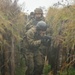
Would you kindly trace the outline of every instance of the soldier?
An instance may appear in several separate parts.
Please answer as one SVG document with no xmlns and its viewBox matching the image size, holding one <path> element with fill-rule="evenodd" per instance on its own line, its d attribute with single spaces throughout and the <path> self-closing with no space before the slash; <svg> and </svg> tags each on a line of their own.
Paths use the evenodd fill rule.
<svg viewBox="0 0 75 75">
<path fill-rule="evenodd" d="M 33 20 L 34 18 L 34 12 L 31 12 L 29 16 L 29 20 Z"/>
<path fill-rule="evenodd" d="M 45 21 L 45 19 L 43 15 L 43 10 L 40 8 L 36 8 L 34 11 L 35 18 L 33 22 L 34 26 L 35 25 L 40 21 L 42 20 Z"/>
<path fill-rule="evenodd" d="M 44 64 L 45 60 L 46 48 L 47 44 L 49 43 L 51 38 L 47 36 L 46 35 L 47 26 L 45 22 L 43 21 L 39 21 L 36 26 L 33 27 L 26 32 L 25 43 L 24 47 L 25 45 L 25 54 L 26 64 L 27 68 L 26 73 L 25 75 L 42 75 L 43 73 Z"/>
<path fill-rule="evenodd" d="M 34 11 L 34 18 L 31 19 L 27 22 L 26 27 L 26 31 L 32 27 L 36 25 L 37 25 L 38 22 L 42 20 L 45 21 L 43 14 L 43 10 L 40 8 L 36 8 Z"/>
</svg>

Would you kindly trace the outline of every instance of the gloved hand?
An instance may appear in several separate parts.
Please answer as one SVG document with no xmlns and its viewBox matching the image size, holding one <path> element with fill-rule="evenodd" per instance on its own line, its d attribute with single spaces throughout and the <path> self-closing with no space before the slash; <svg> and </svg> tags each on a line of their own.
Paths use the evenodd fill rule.
<svg viewBox="0 0 75 75">
<path fill-rule="evenodd" d="M 46 46 L 47 46 L 51 44 L 51 37 L 49 36 L 44 36 L 43 38 L 42 36 L 41 43 Z"/>
</svg>

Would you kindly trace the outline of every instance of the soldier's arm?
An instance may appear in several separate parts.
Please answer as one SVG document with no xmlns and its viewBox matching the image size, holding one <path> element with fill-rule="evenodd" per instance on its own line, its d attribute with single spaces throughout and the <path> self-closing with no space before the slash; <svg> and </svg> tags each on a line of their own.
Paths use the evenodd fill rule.
<svg viewBox="0 0 75 75">
<path fill-rule="evenodd" d="M 27 32 L 27 40 L 29 44 L 29 45 L 34 46 L 39 46 L 41 44 L 41 40 L 34 40 L 34 33 L 32 31 L 28 31 L 30 32 Z"/>
</svg>

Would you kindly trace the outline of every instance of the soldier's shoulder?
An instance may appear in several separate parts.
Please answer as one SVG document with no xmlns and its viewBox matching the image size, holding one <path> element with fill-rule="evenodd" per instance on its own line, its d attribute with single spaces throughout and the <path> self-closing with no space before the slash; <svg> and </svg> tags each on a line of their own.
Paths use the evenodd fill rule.
<svg viewBox="0 0 75 75">
<path fill-rule="evenodd" d="M 26 24 L 27 25 L 28 25 L 32 24 L 33 20 L 31 19 L 32 20 L 28 20 Z"/>
<path fill-rule="evenodd" d="M 35 26 L 33 27 L 32 28 L 27 31 L 29 32 L 35 32 L 36 28 L 35 30 Z"/>
<path fill-rule="evenodd" d="M 36 30 L 35 27 L 33 27 L 27 31 L 26 34 L 34 34 Z"/>
</svg>

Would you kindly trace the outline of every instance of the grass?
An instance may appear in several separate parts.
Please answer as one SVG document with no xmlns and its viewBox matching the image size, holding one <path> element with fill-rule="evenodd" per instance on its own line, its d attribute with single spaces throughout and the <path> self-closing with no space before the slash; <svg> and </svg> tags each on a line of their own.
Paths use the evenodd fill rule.
<svg viewBox="0 0 75 75">
<path fill-rule="evenodd" d="M 67 70 L 63 71 L 60 75 L 75 75 L 75 68 L 72 67 L 68 69 L 68 72 Z"/>
<path fill-rule="evenodd" d="M 44 75 L 48 75 L 48 73 L 49 73 L 51 69 L 51 65 L 46 65 L 45 64 L 44 69 L 43 71 Z"/>
<path fill-rule="evenodd" d="M 71 67 L 67 70 L 65 70 L 58 75 L 75 75 L 75 68 Z M 43 71 L 44 75 L 48 75 L 48 74 L 51 70 L 51 66 L 50 65 L 46 65 L 45 64 L 44 69 Z"/>
<path fill-rule="evenodd" d="M 26 68 L 24 59 L 21 59 L 19 65 L 16 66 L 16 71 L 15 69 L 16 74 L 14 75 L 25 75 L 25 66 Z"/>
</svg>

